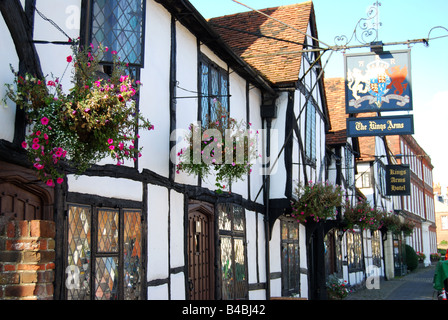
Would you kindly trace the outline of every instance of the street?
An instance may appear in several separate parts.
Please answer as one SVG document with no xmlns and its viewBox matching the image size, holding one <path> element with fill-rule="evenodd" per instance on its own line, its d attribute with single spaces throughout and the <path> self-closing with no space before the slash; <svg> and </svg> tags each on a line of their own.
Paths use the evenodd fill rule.
<svg viewBox="0 0 448 320">
<path fill-rule="evenodd" d="M 413 272 L 403 277 L 393 279 L 387 281 L 383 279 L 380 283 L 380 289 L 363 289 L 350 294 L 343 300 L 437 300 L 437 293 L 433 286 L 433 281 L 435 266 L 430 266 L 425 268 L 420 268 Z"/>
</svg>

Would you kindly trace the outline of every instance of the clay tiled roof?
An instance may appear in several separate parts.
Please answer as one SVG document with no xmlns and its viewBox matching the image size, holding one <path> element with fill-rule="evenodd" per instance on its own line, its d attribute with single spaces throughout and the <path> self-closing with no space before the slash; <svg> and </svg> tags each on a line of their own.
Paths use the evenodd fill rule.
<svg viewBox="0 0 448 320">
<path fill-rule="evenodd" d="M 269 18 L 258 12 L 253 11 L 224 16 L 210 19 L 209 23 L 231 48 L 266 79 L 273 84 L 278 85 L 297 82 L 300 70 L 302 45 L 306 36 L 295 29 L 307 33 L 307 28 L 314 11 L 312 1 L 303 3 L 258 10 L 275 19 Z M 294 28 L 289 28 L 286 24 Z"/>
<path fill-rule="evenodd" d="M 329 78 L 325 80 L 325 87 L 326 91 L 327 103 L 331 125 L 331 129 L 326 136 L 327 144 L 344 144 L 347 142 L 346 127 L 346 119 L 348 116 L 345 111 L 345 103 L 344 78 Z"/>
</svg>

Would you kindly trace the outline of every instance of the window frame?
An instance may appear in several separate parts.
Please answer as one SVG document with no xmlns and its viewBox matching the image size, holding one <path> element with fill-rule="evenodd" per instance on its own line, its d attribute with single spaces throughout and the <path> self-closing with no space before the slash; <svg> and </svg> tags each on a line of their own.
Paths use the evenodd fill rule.
<svg viewBox="0 0 448 320">
<path fill-rule="evenodd" d="M 89 46 L 93 39 L 93 24 L 94 5 L 96 0 L 82 0 L 81 28 L 80 33 L 82 42 L 85 46 Z M 140 38 L 140 54 L 139 63 L 132 62 L 126 61 L 125 57 L 121 57 L 123 62 L 128 62 L 130 66 L 136 66 L 142 68 L 144 67 L 145 47 L 145 42 L 146 8 L 146 1 L 142 0 L 138 0 L 141 2 L 142 16 Z M 110 51 L 114 50 L 108 43 Z M 106 3 L 111 4 L 113 1 L 106 1 Z M 110 64 L 113 61 L 104 61 Z"/>
<path fill-rule="evenodd" d="M 249 297 L 248 265 L 247 257 L 246 224 L 245 209 L 241 206 L 231 203 L 221 203 L 216 206 L 218 212 L 217 216 L 218 222 L 218 244 L 219 266 L 219 273 L 218 277 L 220 291 L 219 293 L 221 300 L 247 300 Z M 230 238 L 231 244 L 232 272 L 234 279 L 236 273 L 235 271 L 236 267 L 235 258 L 235 240 L 242 241 L 243 246 L 244 266 L 244 279 L 242 282 L 245 287 L 245 292 L 240 296 L 236 296 L 234 280 L 232 286 L 234 292 L 230 292 L 231 298 L 225 297 L 224 290 L 225 288 L 224 283 L 224 278 L 222 273 L 223 269 L 222 256 L 223 249 L 222 245 L 225 238 Z M 230 215 L 230 229 L 225 229 L 221 227 L 221 213 L 224 212 Z M 241 230 L 235 229 L 235 210 L 237 207 L 242 213 L 242 226 Z"/>
<path fill-rule="evenodd" d="M 203 125 L 208 123 L 210 121 L 217 120 L 212 118 L 208 119 L 204 113 L 204 107 L 207 107 L 207 115 L 213 115 L 213 106 L 216 100 L 218 100 L 226 111 L 230 113 L 230 82 L 229 71 L 221 67 L 206 56 L 205 54 L 201 53 L 199 58 L 198 67 L 198 91 L 199 95 L 198 104 L 198 119 Z M 210 70 L 214 70 L 218 78 L 217 81 L 217 91 L 213 93 L 213 80 Z M 205 77 L 207 81 L 207 88 L 204 87 L 204 81 Z M 207 69 L 207 73 L 202 72 L 205 66 Z M 223 86 L 223 78 L 226 82 Z"/>
<path fill-rule="evenodd" d="M 282 281 L 282 297 L 289 297 L 295 295 L 301 295 L 300 284 L 301 286 L 300 267 L 300 242 L 299 227 L 299 223 L 293 219 L 284 217 L 280 219 L 280 249 L 281 259 Z M 290 287 L 291 281 L 289 275 L 291 274 L 291 269 L 290 271 L 291 264 L 285 264 L 284 253 L 285 246 L 289 246 L 291 245 L 296 248 L 297 255 L 294 260 L 298 263 L 293 265 L 294 270 L 292 270 L 296 275 L 296 287 Z M 290 233 L 291 227 L 296 228 L 296 238 L 291 238 Z M 287 230 L 287 236 L 285 240 L 283 231 L 285 227 Z"/>
<path fill-rule="evenodd" d="M 317 151 L 317 128 L 316 130 L 317 122 L 317 108 L 311 100 L 311 96 L 308 101 L 306 106 L 305 133 L 305 156 L 307 164 L 314 166 L 316 165 L 317 157 L 316 155 Z"/>
<path fill-rule="evenodd" d="M 136 291 L 137 295 L 136 299 L 143 300 L 146 298 L 146 262 L 147 257 L 145 255 L 146 249 L 146 223 L 144 217 L 144 211 L 140 202 L 122 199 L 102 199 L 101 197 L 86 195 L 69 193 L 68 200 L 66 204 L 67 211 L 65 217 L 65 236 L 63 258 L 65 272 L 69 267 L 69 239 L 70 225 L 69 216 L 71 207 L 82 207 L 90 210 L 89 226 L 90 240 L 90 259 L 88 268 L 89 274 L 89 294 L 82 300 L 100 300 L 96 298 L 96 271 L 98 258 L 116 258 L 118 261 L 117 289 L 116 298 L 111 300 L 125 300 L 124 265 L 125 260 L 124 253 L 125 249 L 123 239 L 125 226 L 124 217 L 125 213 L 136 212 L 140 213 L 140 261 L 139 265 L 140 271 L 140 280 Z M 98 246 L 98 213 L 105 210 L 112 211 L 118 213 L 118 251 L 99 251 Z M 63 288 L 63 297 L 67 300 L 71 300 L 69 290 L 66 284 Z M 69 274 L 63 273 L 63 283 L 67 284 Z"/>
</svg>

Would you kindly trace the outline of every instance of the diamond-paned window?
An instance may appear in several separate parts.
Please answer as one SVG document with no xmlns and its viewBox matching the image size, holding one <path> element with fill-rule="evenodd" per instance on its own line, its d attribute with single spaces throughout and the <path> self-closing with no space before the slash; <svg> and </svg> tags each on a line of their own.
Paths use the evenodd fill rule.
<svg viewBox="0 0 448 320">
<path fill-rule="evenodd" d="M 143 38 L 144 16 L 144 1 L 140 0 L 94 0 L 92 6 L 91 42 L 96 48 L 100 43 L 109 48 L 104 57 L 104 62 L 113 62 L 112 53 L 114 50 L 121 59 L 121 60 L 130 64 L 143 65 Z"/>
<path fill-rule="evenodd" d="M 245 212 L 242 207 L 232 204 L 221 204 L 218 206 L 219 218 L 219 228 L 221 267 L 221 296 L 223 300 L 248 299 L 248 286 L 247 269 L 246 250 L 245 227 Z"/>
<path fill-rule="evenodd" d="M 119 299 L 134 300 L 141 299 L 143 273 L 142 262 L 142 235 L 141 210 L 135 209 L 107 209 L 73 204 L 69 206 L 68 215 L 67 272 L 66 288 L 68 300 L 115 300 Z"/>
<path fill-rule="evenodd" d="M 201 121 L 206 124 L 222 119 L 216 119 L 216 111 L 217 103 L 219 102 L 224 110 L 228 113 L 229 109 L 228 72 L 215 64 L 206 57 L 201 55 L 201 60 L 199 66 L 200 70 L 199 85 L 201 92 L 200 104 L 201 112 Z"/>
</svg>

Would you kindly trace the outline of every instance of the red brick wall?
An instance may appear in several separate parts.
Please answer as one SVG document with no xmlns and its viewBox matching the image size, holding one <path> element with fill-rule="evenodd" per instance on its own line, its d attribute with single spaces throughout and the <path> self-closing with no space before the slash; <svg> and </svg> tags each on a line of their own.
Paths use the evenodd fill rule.
<svg viewBox="0 0 448 320">
<path fill-rule="evenodd" d="M 29 221 L 10 221 L 0 226 L 0 300 L 10 299 L 17 300 L 49 300 L 53 299 L 54 285 L 53 287 L 55 260 L 55 225 L 53 221 L 37 220 Z"/>
</svg>

